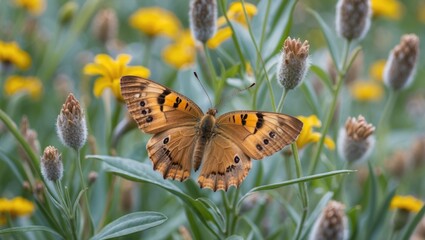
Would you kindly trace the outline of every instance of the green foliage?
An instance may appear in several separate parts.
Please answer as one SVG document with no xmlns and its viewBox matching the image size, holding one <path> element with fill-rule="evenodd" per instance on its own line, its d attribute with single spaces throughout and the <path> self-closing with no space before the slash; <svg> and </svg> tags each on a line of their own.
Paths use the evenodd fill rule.
<svg viewBox="0 0 425 240">
<path fill-rule="evenodd" d="M 221 239 L 308 239 L 331 199 L 343 203 L 347 222 L 348 239 L 410 239 L 423 219 L 425 208 L 410 214 L 401 230 L 393 229 L 393 219 L 396 215 L 391 203 L 395 195 L 411 195 L 424 200 L 424 131 L 425 101 L 423 61 L 419 59 L 414 85 L 400 92 L 386 91 L 382 98 L 374 102 L 356 98 L 352 93 L 352 81 L 371 80 L 384 89 L 384 84 L 369 76 L 370 68 L 378 59 L 385 59 L 404 33 L 416 32 L 420 39 L 424 37 L 423 26 L 412 12 L 421 6 L 405 2 L 406 14 L 396 21 L 377 14 L 372 20 L 371 29 L 363 40 L 348 41 L 337 36 L 334 29 L 335 1 L 301 1 L 293 0 L 233 1 L 217 0 L 218 15 L 223 16 L 235 2 L 246 7 L 235 16 L 227 13 L 219 30 L 229 26 L 233 34 L 215 49 L 199 43 L 188 44 L 182 53 L 176 49 L 171 56 L 181 61 L 192 56 L 192 61 L 178 66 L 171 64 L 165 53 L 166 48 L 177 44 L 189 26 L 188 14 L 190 1 L 122 1 L 78 0 L 64 22 L 57 13 L 64 10 L 65 1 L 51 1 L 40 15 L 36 15 L 8 0 L 0 8 L 0 41 L 17 43 L 33 59 L 29 69 L 20 69 L 5 59 L 0 44 L 0 183 L 0 200 L 21 196 L 32 201 L 36 210 L 25 215 L 6 210 L 6 205 L 0 205 L 0 239 Z M 85 68 L 99 54 L 106 54 L 114 61 L 119 54 L 129 54 L 132 58 L 128 66 L 142 66 L 150 70 L 149 78 L 176 90 L 192 99 L 203 109 L 210 107 L 207 97 L 192 73 L 197 72 L 203 85 L 221 114 L 229 111 L 249 109 L 253 110 L 282 112 L 295 116 L 317 115 L 322 125 L 311 129 L 310 140 L 302 149 L 295 143 L 260 161 L 253 161 L 252 169 L 239 188 L 232 187 L 226 192 L 199 188 L 195 173 L 185 182 L 169 181 L 153 170 L 145 146 L 151 135 L 141 133 L 130 118 L 123 102 L 109 90 L 117 82 L 109 85 L 99 98 L 94 91 L 104 79 L 119 81 L 119 76 L 111 77 L 116 72 L 104 66 L 105 76 L 89 76 Z M 341 134 L 347 117 L 357 117 L 361 113 L 375 128 L 376 146 L 365 162 L 347 163 L 339 156 Z M 285 92 L 275 79 L 284 41 L 289 37 L 309 42 L 309 73 L 297 88 Z M 57 136 L 55 122 L 68 93 L 74 93 L 84 111 L 90 140 L 78 152 L 62 146 Z M 129 24 L 129 18 L 137 9 L 152 6 L 165 8 L 178 18 L 178 34 L 173 37 L 138 31 Z M 64 170 L 63 179 L 52 183 L 41 176 L 40 161 L 44 147 L 54 145 L 62 154 Z M 27 91 L 10 92 L 7 79 L 12 75 L 37 77 L 42 85 L 40 98 L 31 97 L 32 84 L 12 86 Z M 96 19 L 104 9 L 109 9 L 108 17 L 115 18 L 114 32 L 108 40 L 102 40 L 99 31 L 106 31 Z M 29 128 L 36 136 L 25 133 L 20 122 L 24 115 L 29 119 Z M 327 149 L 325 137 L 330 137 L 336 144 L 336 149 Z M 253 17 L 247 8 L 251 4 L 257 9 Z M 351 69 L 357 69 L 355 79 L 349 79 Z M 358 58 L 363 68 L 356 68 Z M 149 19 L 152 26 L 156 19 Z"/>
</svg>

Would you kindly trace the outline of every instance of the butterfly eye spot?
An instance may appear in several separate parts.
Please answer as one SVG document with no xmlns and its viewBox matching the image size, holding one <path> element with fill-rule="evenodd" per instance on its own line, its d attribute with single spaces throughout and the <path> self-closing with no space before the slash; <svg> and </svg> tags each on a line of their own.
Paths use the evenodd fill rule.
<svg viewBox="0 0 425 240">
<path fill-rule="evenodd" d="M 272 131 L 270 133 L 269 131 L 269 135 L 272 139 L 273 138 L 276 136 L 276 133 Z"/>
<path fill-rule="evenodd" d="M 146 122 L 148 122 L 148 123 L 153 121 L 153 120 L 152 116 L 150 116 L 146 118 Z"/>
<path fill-rule="evenodd" d="M 263 140 L 264 144 L 267 144 L 265 145 L 269 144 L 269 140 L 268 139 L 265 139 Z"/>
<path fill-rule="evenodd" d="M 140 104 L 140 106 L 144 107 L 146 104 L 146 102 L 145 101 L 141 101 Z"/>
<path fill-rule="evenodd" d="M 239 163 L 240 159 L 241 158 L 237 155 L 235 155 L 234 160 L 235 163 Z"/>
<path fill-rule="evenodd" d="M 149 108 L 145 108 L 147 109 L 144 109 L 140 112 L 144 115 L 145 115 L 151 112 Z"/>
<path fill-rule="evenodd" d="M 167 136 L 165 139 L 164 137 L 163 144 L 167 144 L 169 142 L 170 138 L 170 137 Z"/>
<path fill-rule="evenodd" d="M 263 147 L 259 144 L 257 144 L 256 147 L 259 151 L 262 151 L 263 149 Z"/>
</svg>

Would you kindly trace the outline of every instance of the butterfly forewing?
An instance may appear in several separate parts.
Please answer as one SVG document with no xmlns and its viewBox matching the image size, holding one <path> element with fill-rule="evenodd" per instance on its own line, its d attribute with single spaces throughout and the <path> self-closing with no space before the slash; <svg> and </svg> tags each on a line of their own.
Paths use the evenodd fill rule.
<svg viewBox="0 0 425 240">
<path fill-rule="evenodd" d="M 130 113 L 138 125 L 140 129 L 147 133 L 157 133 L 179 126 L 191 126 L 196 124 L 203 115 L 202 111 L 196 104 L 186 97 L 164 86 L 147 79 L 135 76 L 125 76 L 121 78 L 121 92 Z"/>
<path fill-rule="evenodd" d="M 298 137 L 303 125 L 301 121 L 294 117 L 283 114 L 268 112 L 244 111 L 236 111 L 234 112 L 230 112 L 220 116 L 217 120 L 217 131 L 233 141 L 239 147 L 250 157 L 256 159 L 261 159 L 274 153 L 280 150 L 285 146 L 293 142 Z"/>
</svg>

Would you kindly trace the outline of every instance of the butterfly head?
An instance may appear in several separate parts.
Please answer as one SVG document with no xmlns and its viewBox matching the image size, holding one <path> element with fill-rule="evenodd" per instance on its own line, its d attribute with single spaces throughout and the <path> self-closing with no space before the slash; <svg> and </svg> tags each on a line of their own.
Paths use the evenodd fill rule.
<svg viewBox="0 0 425 240">
<path fill-rule="evenodd" d="M 215 108 L 210 108 L 207 112 L 208 116 L 209 115 L 215 116 L 217 113 L 217 109 Z"/>
</svg>

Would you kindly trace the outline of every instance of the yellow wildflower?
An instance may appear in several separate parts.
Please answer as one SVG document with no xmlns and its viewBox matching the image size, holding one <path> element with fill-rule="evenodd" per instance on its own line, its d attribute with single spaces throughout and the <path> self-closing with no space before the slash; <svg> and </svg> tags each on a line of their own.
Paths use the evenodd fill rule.
<svg viewBox="0 0 425 240">
<path fill-rule="evenodd" d="M 386 62 L 386 61 L 384 58 L 373 63 L 370 69 L 370 75 L 373 79 L 381 81 L 383 80 L 383 74 Z"/>
<path fill-rule="evenodd" d="M 217 25 L 222 28 L 219 28 L 214 36 L 206 43 L 209 48 L 216 48 L 223 42 L 230 38 L 232 34 L 230 27 L 222 27 L 226 24 L 226 20 L 224 16 L 217 19 Z M 230 5 L 229 9 L 226 13 L 229 19 L 234 21 L 246 27 L 247 27 L 247 21 L 245 17 L 243 9 L 243 5 L 239 2 L 235 2 Z M 248 18 L 250 19 L 257 14 L 257 9 L 255 5 L 249 3 L 245 3 L 245 8 Z"/>
<path fill-rule="evenodd" d="M 129 20 L 131 26 L 137 29 L 151 37 L 162 35 L 174 38 L 178 36 L 180 29 L 180 22 L 176 16 L 171 12 L 161 8 L 157 7 L 151 7 L 149 8 L 142 8 L 138 10 L 132 14 Z"/>
<path fill-rule="evenodd" d="M 355 81 L 350 87 L 350 91 L 354 99 L 358 100 L 359 101 L 378 101 L 383 97 L 384 91 L 382 84 L 378 82 L 374 81 Z"/>
<path fill-rule="evenodd" d="M 22 50 L 16 42 L 6 42 L 0 41 L 0 62 L 1 62 L 6 65 L 11 64 L 15 65 L 17 67 L 22 70 L 25 70 L 29 68 L 31 64 L 31 59 L 28 53 Z"/>
<path fill-rule="evenodd" d="M 32 202 L 25 199 L 21 197 L 17 197 L 10 200 L 5 198 L 0 198 L 0 225 L 5 223 L 6 221 L 6 215 L 10 215 L 11 218 L 29 215 L 33 213 L 35 209 L 35 205 Z"/>
<path fill-rule="evenodd" d="M 420 211 L 420 210 L 423 206 L 423 202 L 420 200 L 412 196 L 407 196 L 395 195 L 391 201 L 390 205 L 390 209 L 399 209 L 407 211 L 416 213 Z"/>
<path fill-rule="evenodd" d="M 425 1 L 423 0 L 422 0 L 418 2 L 417 11 L 416 9 L 417 13 L 417 18 L 421 23 L 425 23 Z"/>
<path fill-rule="evenodd" d="M 379 17 L 377 16 L 382 16 L 391 19 L 395 20 L 399 20 L 401 18 L 403 10 L 403 5 L 397 0 L 371 0 L 371 4 L 373 15 L 374 16 Z"/>
<path fill-rule="evenodd" d="M 298 119 L 303 122 L 303 127 L 301 132 L 297 140 L 296 141 L 297 147 L 300 149 L 304 147 L 306 145 L 313 142 L 318 142 L 320 139 L 322 135 L 318 132 L 313 132 L 313 128 L 317 127 L 321 127 L 321 122 L 317 117 L 316 115 L 311 115 L 307 117 L 303 116 L 297 116 Z M 324 143 L 327 148 L 331 150 L 335 150 L 335 143 L 330 137 L 326 136 L 325 139 Z"/>
<path fill-rule="evenodd" d="M 4 90 L 5 94 L 11 96 L 19 93 L 24 92 L 28 94 L 34 99 L 38 99 L 40 98 L 43 91 L 43 87 L 41 82 L 39 78 L 33 77 L 26 77 L 14 75 L 10 75 L 6 80 L 4 84 Z"/>
<path fill-rule="evenodd" d="M 174 67 L 178 69 L 190 66 L 195 62 L 196 55 L 195 42 L 189 30 L 185 30 L 177 39 L 176 42 L 172 44 L 167 46 L 162 52 L 162 56 L 165 62 Z"/>
<path fill-rule="evenodd" d="M 14 4 L 18 7 L 22 8 L 34 15 L 39 15 L 43 12 L 45 8 L 45 4 L 44 0 L 14 0 Z"/>
<path fill-rule="evenodd" d="M 116 60 L 105 54 L 98 54 L 95 58 L 94 63 L 87 64 L 84 68 L 84 74 L 91 75 L 100 75 L 100 77 L 96 79 L 94 86 L 93 92 L 96 97 L 99 97 L 105 89 L 110 88 L 117 99 L 121 101 L 123 100 L 121 93 L 120 86 L 120 77 L 127 75 L 134 75 L 146 78 L 150 76 L 150 70 L 142 66 L 127 66 L 131 59 L 131 56 L 126 54 L 121 54 L 117 56 Z"/>
</svg>

